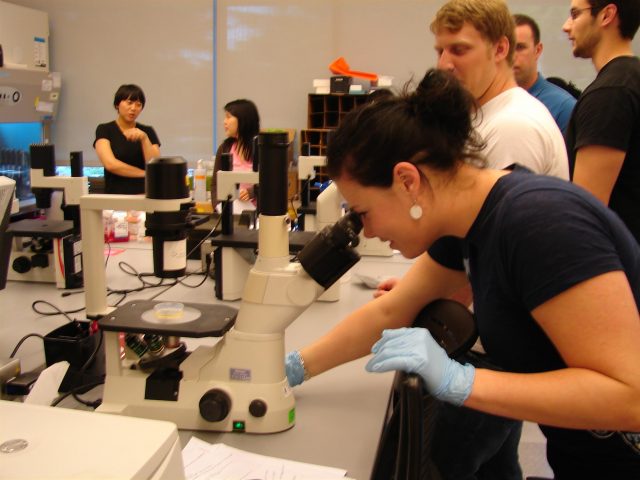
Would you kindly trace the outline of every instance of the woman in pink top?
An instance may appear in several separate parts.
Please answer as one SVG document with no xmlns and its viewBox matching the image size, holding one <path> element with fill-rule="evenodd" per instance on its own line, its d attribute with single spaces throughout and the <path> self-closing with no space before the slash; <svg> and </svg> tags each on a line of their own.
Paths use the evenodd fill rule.
<svg viewBox="0 0 640 480">
<path fill-rule="evenodd" d="M 225 117 L 224 122 L 224 128 L 226 137 L 217 150 L 212 181 L 212 201 L 214 209 L 218 205 L 216 178 L 217 172 L 221 167 L 221 157 L 223 153 L 231 153 L 233 158 L 232 170 L 243 171 L 251 171 L 253 166 L 253 138 L 258 135 L 260 128 L 260 121 L 258 111 L 255 105 L 251 100 L 239 99 L 227 103 L 224 108 Z M 240 184 L 239 199 L 243 201 L 250 201 L 255 204 L 255 197 L 253 185 L 249 184 Z"/>
</svg>

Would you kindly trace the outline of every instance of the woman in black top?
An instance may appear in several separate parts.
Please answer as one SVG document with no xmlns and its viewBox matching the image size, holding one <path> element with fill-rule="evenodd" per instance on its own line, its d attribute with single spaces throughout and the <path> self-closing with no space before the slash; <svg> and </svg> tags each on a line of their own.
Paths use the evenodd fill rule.
<svg viewBox="0 0 640 480">
<path fill-rule="evenodd" d="M 157 135 L 152 127 L 140 124 L 136 121 L 143 109 L 146 101 L 144 93 L 137 85 L 129 84 L 120 86 L 115 94 L 113 105 L 118 113 L 117 120 L 98 125 L 94 145 L 97 154 L 105 169 L 105 193 L 114 194 L 143 194 L 145 190 L 145 166 L 150 159 L 160 155 L 160 142 Z"/>
<path fill-rule="evenodd" d="M 374 102 L 346 114 L 327 147 L 327 170 L 351 210 L 362 217 L 364 237 L 386 240 L 405 257 L 415 259 L 410 269 L 390 291 L 352 312 L 319 340 L 286 356 L 286 373 L 291 387 L 341 364 L 374 353 L 365 368 L 372 372 L 401 370 L 420 374 L 429 393 L 443 402 L 502 417 L 537 422 L 547 439 L 547 459 L 557 479 L 640 479 L 640 433 L 640 410 L 640 246 L 618 216 L 592 195 L 572 183 L 517 168 L 512 171 L 483 169 L 482 146 L 473 130 L 474 99 L 449 72 L 429 71 L 415 91 Z M 421 308 L 439 298 L 445 298 L 471 284 L 476 325 L 485 351 L 501 371 L 462 364 L 450 358 L 424 328 L 410 328 Z M 431 457 L 437 467 L 447 466 L 452 452 L 442 452 L 435 437 Z M 487 437 L 476 433 L 471 441 L 488 442 Z"/>
</svg>

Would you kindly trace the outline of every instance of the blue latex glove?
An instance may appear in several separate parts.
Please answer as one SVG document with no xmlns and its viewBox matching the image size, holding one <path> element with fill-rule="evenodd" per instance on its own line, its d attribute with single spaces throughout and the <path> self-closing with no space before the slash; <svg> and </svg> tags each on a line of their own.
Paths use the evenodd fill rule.
<svg viewBox="0 0 640 480">
<path fill-rule="evenodd" d="M 425 382 L 427 390 L 438 399 L 458 406 L 462 405 L 471 392 L 475 374 L 475 368 L 469 364 L 463 365 L 449 358 L 445 350 L 434 340 L 429 331 L 423 328 L 402 328 L 383 331 L 382 337 L 372 348 L 373 357 L 366 365 L 366 370 L 372 372 L 383 372 L 397 370 L 419 374 Z"/>
<path fill-rule="evenodd" d="M 302 384 L 305 379 L 305 374 L 304 363 L 298 350 L 286 353 L 285 360 L 285 369 L 287 378 L 290 386 L 293 387 Z"/>
</svg>

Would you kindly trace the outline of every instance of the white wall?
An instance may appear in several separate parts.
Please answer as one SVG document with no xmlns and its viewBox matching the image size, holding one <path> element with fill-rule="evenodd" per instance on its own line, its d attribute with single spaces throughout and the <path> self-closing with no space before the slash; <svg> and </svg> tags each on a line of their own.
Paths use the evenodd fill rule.
<svg viewBox="0 0 640 480">
<path fill-rule="evenodd" d="M 219 107 L 229 100 L 240 97 L 249 97 L 257 103 L 265 124 L 270 127 L 285 127 L 306 128 L 307 94 L 311 91 L 313 78 L 328 78 L 331 74 L 327 66 L 336 58 L 343 56 L 353 69 L 394 76 L 394 85 L 399 88 L 412 77 L 418 81 L 428 68 L 436 66 L 436 57 L 429 25 L 436 11 L 445 2 L 438 0 L 302 0 L 295 2 L 280 0 L 217 0 L 218 50 L 218 91 Z M 590 61 L 573 58 L 570 43 L 561 28 L 567 17 L 570 6 L 569 0 L 507 0 L 512 13 L 526 13 L 538 21 L 545 47 L 540 66 L 545 75 L 562 77 L 583 88 L 591 82 L 596 74 Z M 640 53 L 640 41 L 638 37 L 633 44 Z"/>
<path fill-rule="evenodd" d="M 342 55 L 353 69 L 393 76 L 398 88 L 412 77 L 419 79 L 436 61 L 429 24 L 436 10 L 443 2 L 439 0 L 35 0 L 8 0 L 14 3 L 49 12 L 52 70 L 62 72 L 63 84 L 61 107 L 54 126 L 53 138 L 59 158 L 68 158 L 68 151 L 83 150 L 86 164 L 95 159 L 92 143 L 96 124 L 116 118 L 111 103 L 116 87 L 123 83 L 140 83 L 149 100 L 140 121 L 154 126 L 161 138 L 163 154 L 180 154 L 193 163 L 197 158 L 209 156 L 222 139 L 222 106 L 234 98 L 251 98 L 259 107 L 263 128 L 306 128 L 307 98 L 314 78 L 329 78 L 328 64 Z M 570 6 L 569 0 L 507 0 L 512 12 L 529 14 L 540 23 L 545 49 L 540 66 L 544 74 L 563 77 L 583 88 L 596 76 L 590 61 L 573 58 L 569 41 L 561 30 Z M 634 42 L 635 52 L 640 52 L 640 36 Z"/>
<path fill-rule="evenodd" d="M 213 135 L 213 5 L 211 0 L 107 0 L 11 0 L 9 2 L 45 11 L 49 14 L 51 71 L 62 72 L 61 104 L 52 128 L 52 139 L 60 165 L 69 158 L 69 151 L 82 150 L 85 164 L 99 164 L 92 145 L 97 124 L 113 120 L 117 117 L 112 104 L 115 91 L 122 83 L 140 84 L 148 101 L 139 119 L 141 123 L 153 125 L 162 143 L 161 151 L 165 155 L 182 155 L 193 165 L 197 159 L 211 155 Z"/>
</svg>

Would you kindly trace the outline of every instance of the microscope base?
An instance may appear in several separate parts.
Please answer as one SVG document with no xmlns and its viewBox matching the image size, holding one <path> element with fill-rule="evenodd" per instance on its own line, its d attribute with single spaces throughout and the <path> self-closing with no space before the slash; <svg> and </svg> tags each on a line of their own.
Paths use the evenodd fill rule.
<svg viewBox="0 0 640 480">
<path fill-rule="evenodd" d="M 179 397 L 177 401 L 150 400 L 145 399 L 146 377 L 124 375 L 117 377 L 107 377 L 103 403 L 96 411 L 174 422 L 179 429 L 214 431 L 220 432 L 275 433 L 287 430 L 295 425 L 295 402 L 293 394 L 285 379 L 277 384 L 244 384 L 214 381 L 187 381 L 183 380 L 179 382 Z M 222 421 L 208 421 L 201 415 L 200 408 L 202 400 L 208 392 L 220 392 L 224 392 L 232 399 L 230 411 Z M 260 418 L 250 414 L 251 405 L 258 399 L 268 406 L 267 413 Z"/>
<path fill-rule="evenodd" d="M 98 322 L 105 335 L 106 372 L 103 401 L 98 411 L 174 422 L 181 429 L 205 430 L 224 432 L 273 433 L 292 428 L 295 422 L 295 401 L 284 372 L 284 337 L 283 333 L 269 334 L 253 334 L 239 332 L 232 328 L 237 311 L 229 306 L 204 304 L 184 304 L 188 308 L 202 312 L 197 320 L 178 323 L 159 323 L 148 320 L 148 314 L 158 302 L 148 301 L 131 301 L 115 310 Z M 148 333 L 175 338 L 223 337 L 213 346 L 200 346 L 191 352 L 185 352 L 186 348 L 165 349 L 166 356 L 155 357 L 153 368 L 148 361 L 145 365 L 127 346 L 122 356 L 121 333 Z"/>
<path fill-rule="evenodd" d="M 7 276 L 8 280 L 34 282 L 55 283 L 58 289 L 82 288 L 83 284 L 80 235 L 73 235 L 73 223 L 69 221 L 51 221 L 28 219 L 12 223 L 8 233 L 13 236 L 13 248 L 10 255 L 8 272 Z M 34 252 L 26 245 L 36 241 L 51 242 L 51 246 L 43 251 Z M 25 242 L 26 237 L 31 240 Z"/>
</svg>

